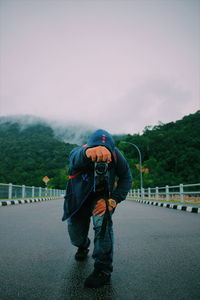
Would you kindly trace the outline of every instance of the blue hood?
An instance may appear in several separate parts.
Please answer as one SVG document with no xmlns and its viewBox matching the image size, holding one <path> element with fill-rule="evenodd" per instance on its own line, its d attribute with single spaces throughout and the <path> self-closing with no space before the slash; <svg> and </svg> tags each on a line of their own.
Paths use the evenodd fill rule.
<svg viewBox="0 0 200 300">
<path fill-rule="evenodd" d="M 96 131 L 89 137 L 87 145 L 88 147 L 103 146 L 104 146 L 110 150 L 112 154 L 115 150 L 115 144 L 113 139 L 111 135 L 106 131 L 102 129 L 99 129 Z"/>
</svg>

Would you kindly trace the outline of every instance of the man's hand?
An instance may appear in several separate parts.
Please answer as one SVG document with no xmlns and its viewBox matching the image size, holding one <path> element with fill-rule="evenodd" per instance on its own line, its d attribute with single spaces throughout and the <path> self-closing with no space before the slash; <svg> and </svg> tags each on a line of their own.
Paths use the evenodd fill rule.
<svg viewBox="0 0 200 300">
<path fill-rule="evenodd" d="M 85 153 L 88 158 L 92 158 L 91 159 L 94 163 L 95 161 L 100 162 L 100 161 L 107 162 L 109 163 L 112 160 L 110 151 L 105 147 L 103 146 L 99 146 L 92 148 L 88 148 Z"/>
<path fill-rule="evenodd" d="M 94 215 L 100 214 L 100 216 L 103 216 L 105 214 L 106 210 L 106 201 L 104 199 L 100 199 L 100 201 L 99 199 L 94 209 L 93 214 Z M 109 211 L 112 211 L 116 206 L 117 205 L 115 200 L 111 199 L 109 199 L 108 202 L 109 203 L 108 207 Z"/>
</svg>

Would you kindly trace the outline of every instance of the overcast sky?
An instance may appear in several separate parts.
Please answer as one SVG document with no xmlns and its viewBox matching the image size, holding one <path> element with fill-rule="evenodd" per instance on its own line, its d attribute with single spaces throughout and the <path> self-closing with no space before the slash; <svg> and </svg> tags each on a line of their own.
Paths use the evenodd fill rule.
<svg viewBox="0 0 200 300">
<path fill-rule="evenodd" d="M 164 123 L 177 120 L 188 114 L 196 112 L 200 107 L 200 0 L 124 0 L 106 1 L 98 0 L 94 1 L 42 0 L 0 0 L 1 11 L 0 42 L 0 115 L 21 114 L 30 114 L 73 123 L 82 122 L 106 129 L 112 133 L 135 133 L 140 132 L 148 125 L 156 125 L 160 120 Z"/>
</svg>

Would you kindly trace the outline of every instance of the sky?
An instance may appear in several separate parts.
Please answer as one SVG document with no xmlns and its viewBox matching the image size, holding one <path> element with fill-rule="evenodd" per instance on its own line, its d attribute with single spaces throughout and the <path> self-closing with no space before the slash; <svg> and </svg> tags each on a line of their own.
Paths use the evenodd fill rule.
<svg viewBox="0 0 200 300">
<path fill-rule="evenodd" d="M 128 133 L 132 134 L 142 132 L 145 126 L 154 126 L 159 122 L 166 123 L 177 120 L 200 109 L 200 0 L 106 0 L 89 0 L 0 0 L 0 115 L 29 114 L 71 124 L 87 124 L 97 128 L 102 128 L 112 133 Z"/>
</svg>

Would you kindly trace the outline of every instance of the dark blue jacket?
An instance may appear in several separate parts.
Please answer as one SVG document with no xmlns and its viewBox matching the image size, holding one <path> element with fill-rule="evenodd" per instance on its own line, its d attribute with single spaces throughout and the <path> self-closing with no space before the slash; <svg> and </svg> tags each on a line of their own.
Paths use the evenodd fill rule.
<svg viewBox="0 0 200 300">
<path fill-rule="evenodd" d="M 81 147 L 77 147 L 72 150 L 70 154 L 69 176 L 69 180 L 67 186 L 64 204 L 64 212 L 62 220 L 64 221 L 74 215 L 81 207 L 90 194 L 90 193 L 94 191 L 94 163 L 87 157 L 85 153 L 86 149 L 97 146 L 105 146 L 111 152 L 112 156 L 112 161 L 109 165 L 109 184 L 110 198 L 114 199 L 118 203 L 125 199 L 130 188 L 132 183 L 132 178 L 128 164 L 124 157 L 117 147 L 115 147 L 113 138 L 109 133 L 103 130 L 99 129 L 92 134 L 89 139 L 87 144 Z M 117 187 L 114 188 L 116 177 L 118 177 L 117 183 Z"/>
</svg>

